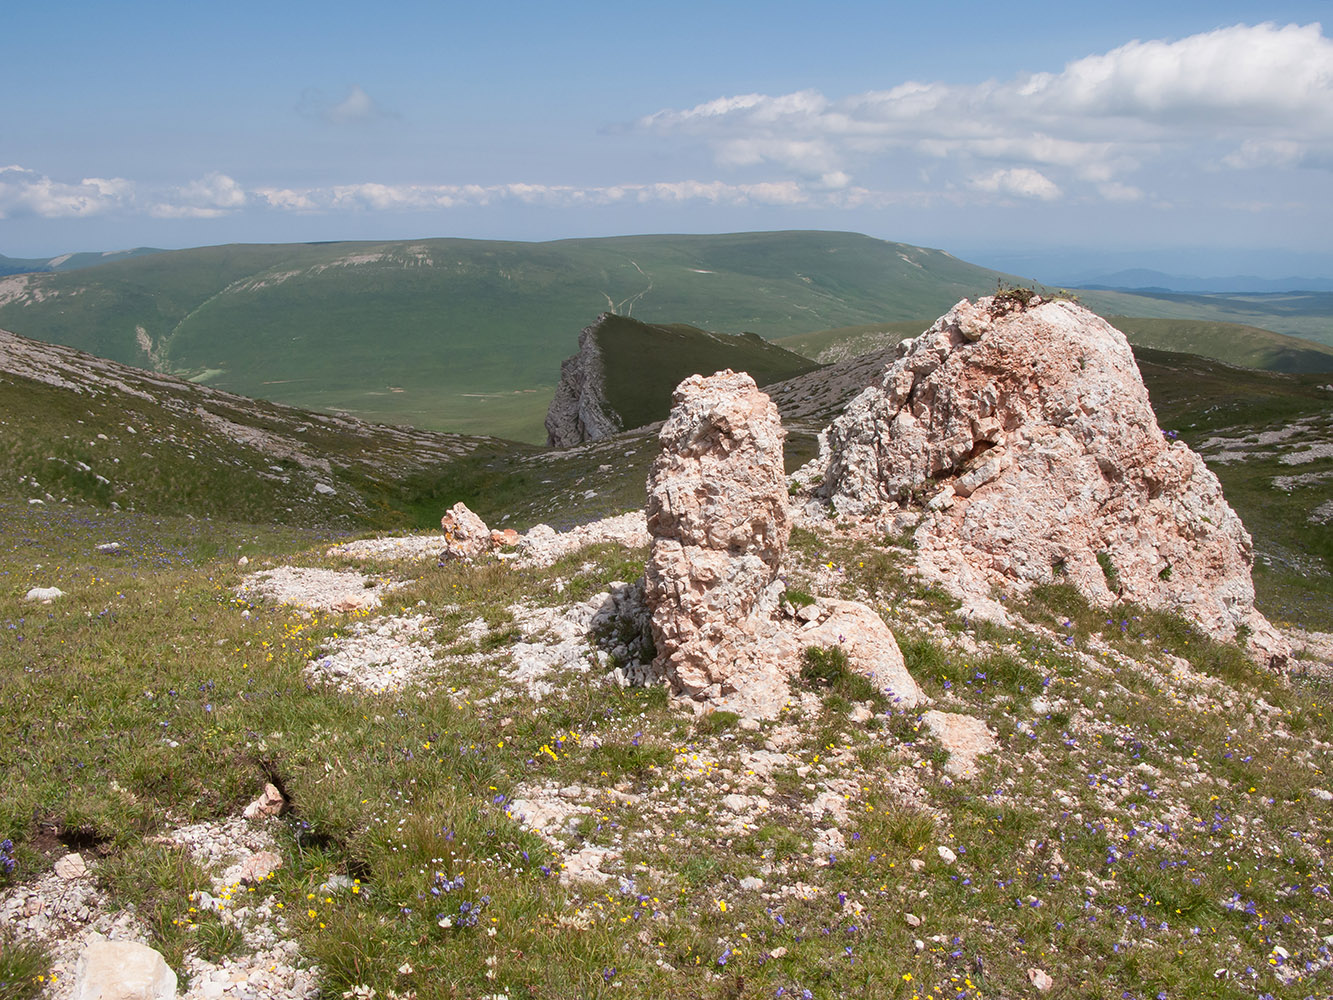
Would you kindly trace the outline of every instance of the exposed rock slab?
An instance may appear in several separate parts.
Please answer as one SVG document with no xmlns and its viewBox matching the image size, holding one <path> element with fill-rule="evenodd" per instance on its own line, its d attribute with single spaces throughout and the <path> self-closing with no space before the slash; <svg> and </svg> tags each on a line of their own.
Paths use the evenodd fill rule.
<svg viewBox="0 0 1333 1000">
<path fill-rule="evenodd" d="M 284 566 L 247 575 L 237 590 L 238 597 L 248 600 L 266 598 L 291 606 L 314 610 L 348 612 L 373 610 L 380 606 L 382 595 L 400 585 L 374 580 L 358 573 L 306 567 Z"/>
<path fill-rule="evenodd" d="M 969 777 L 975 774 L 977 758 L 983 754 L 994 752 L 998 747 L 995 737 L 983 720 L 963 714 L 931 710 L 924 713 L 922 719 L 950 756 L 944 765 L 946 772 L 956 777 Z"/>
<path fill-rule="evenodd" d="M 1278 666 L 1290 653 L 1285 642 L 1254 607 L 1251 538 L 1224 498 L 1217 478 L 1183 442 L 1167 440 L 1159 427 L 1126 337 L 1100 318 L 1069 301 L 1023 303 L 1013 296 L 961 302 L 917 339 L 900 344 L 898 360 L 824 431 L 816 473 L 824 477 L 818 492 L 843 513 L 879 518 L 888 503 L 923 502 L 926 513 L 915 533 L 919 568 L 967 599 L 1064 579 L 1095 603 L 1107 604 L 1119 599 L 1179 611 L 1217 639 L 1245 636 L 1255 658 Z"/>
</svg>

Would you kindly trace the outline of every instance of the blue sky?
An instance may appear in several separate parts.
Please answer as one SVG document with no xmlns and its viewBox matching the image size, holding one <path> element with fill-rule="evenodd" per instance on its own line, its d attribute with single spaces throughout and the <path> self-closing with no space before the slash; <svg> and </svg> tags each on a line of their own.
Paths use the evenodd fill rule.
<svg viewBox="0 0 1333 1000">
<path fill-rule="evenodd" d="M 134 246 L 453 236 L 533 240 L 629 233 L 834 228 L 946 249 L 982 263 L 1146 266 L 1196 273 L 1333 274 L 1333 35 L 1319 24 L 1328 3 L 1005 3 L 645 4 L 605 3 L 134 3 L 9 4 L 0 41 L 0 253 L 16 257 Z"/>
</svg>

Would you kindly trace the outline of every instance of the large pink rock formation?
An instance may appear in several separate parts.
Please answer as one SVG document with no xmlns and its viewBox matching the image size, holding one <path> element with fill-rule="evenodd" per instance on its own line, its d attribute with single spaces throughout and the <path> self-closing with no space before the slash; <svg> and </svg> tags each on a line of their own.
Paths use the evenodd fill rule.
<svg viewBox="0 0 1333 1000">
<path fill-rule="evenodd" d="M 919 337 L 900 346 L 899 358 L 823 432 L 820 465 L 825 479 L 819 490 L 842 513 L 874 517 L 892 502 L 924 501 L 927 513 L 916 533 L 919 567 L 968 597 L 1066 579 L 1094 602 L 1106 604 L 1118 598 L 1181 612 L 1216 638 L 1246 637 L 1255 657 L 1277 666 L 1290 652 L 1285 642 L 1253 605 L 1251 538 L 1224 499 L 1218 479 L 1183 442 L 1168 440 L 1159 427 L 1127 339 L 1103 320 L 1072 302 L 999 296 L 959 304 Z"/>
</svg>

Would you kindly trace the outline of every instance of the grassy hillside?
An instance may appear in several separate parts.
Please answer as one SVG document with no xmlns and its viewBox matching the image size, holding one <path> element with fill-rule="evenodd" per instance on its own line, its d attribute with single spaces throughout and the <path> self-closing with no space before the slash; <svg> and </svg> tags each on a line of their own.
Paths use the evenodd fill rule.
<svg viewBox="0 0 1333 1000">
<path fill-rule="evenodd" d="M 1333 372 L 1333 347 L 1298 337 L 1281 334 L 1251 326 L 1202 320 L 1186 320 L 1117 316 L 1107 316 L 1108 321 L 1123 332 L 1134 346 L 1205 357 L 1242 367 L 1281 372 Z"/>
<path fill-rule="evenodd" d="M 416 484 L 422 480 L 453 482 L 455 489 L 467 491 L 477 468 L 499 455 L 511 460 L 534 450 L 512 442 L 370 424 L 241 397 L 110 362 L 66 348 L 36 343 L 0 330 L 0 495 L 35 506 L 86 505 L 245 522 L 350 528 L 419 526 L 437 523 L 441 510 Z"/>
<path fill-rule="evenodd" d="M 822 649 L 792 668 L 792 701 L 775 721 L 691 711 L 658 686 L 623 688 L 613 681 L 614 658 L 570 621 L 642 570 L 646 552 L 601 544 L 547 566 L 371 559 L 329 553 L 326 533 L 120 514 L 0 506 L 8 531 L 0 551 L 1 756 L 10 782 L 0 803 L 0 896 L 70 914 L 60 940 L 41 940 L 0 924 L 0 976 L 9 999 L 36 1000 L 53 971 L 68 982 L 74 969 L 63 939 L 112 914 L 157 949 L 193 992 L 209 981 L 261 983 L 312 967 L 322 996 L 589 998 L 987 998 L 1036 996 L 1034 969 L 1051 979 L 1051 997 L 1251 1000 L 1328 994 L 1328 775 L 1333 769 L 1328 682 L 1271 675 L 1174 617 L 1131 606 L 1092 609 L 1067 588 L 1046 587 L 1011 605 L 1011 628 L 959 616 L 947 596 L 913 578 L 907 549 L 823 527 L 794 532 L 786 573 L 793 592 L 865 601 L 885 618 L 932 708 L 982 721 L 997 743 L 964 775 L 924 713 L 895 702 Z M 379 608 L 324 612 L 237 590 L 262 565 L 346 573 L 342 579 L 397 587 Z M 384 691 L 342 684 L 323 666 L 386 633 L 422 663 Z M 198 846 L 237 843 L 238 851 L 271 850 L 282 865 L 247 887 Z M 283 793 L 283 814 L 253 823 L 239 815 L 269 781 Z M 51 874 L 56 862 L 77 849 L 91 871 L 73 887 Z M 556 665 L 551 620 L 578 637 L 574 656 Z M 31 585 L 58 586 L 66 595 L 45 607 L 22 599 Z M 106 538 L 127 543 L 120 552 L 98 552 Z"/>
<path fill-rule="evenodd" d="M 959 298 L 994 290 L 999 275 L 942 253 L 847 233 L 791 232 L 693 236 L 651 236 L 529 244 L 448 239 L 385 243 L 213 247 L 157 254 L 69 274 L 24 275 L 0 279 L 0 327 L 121 361 L 188 375 L 229 391 L 313 408 L 338 409 L 369 419 L 537 440 L 562 359 L 574 351 L 578 331 L 602 311 L 728 333 L 754 332 L 765 338 L 880 320 L 933 318 Z"/>
<path fill-rule="evenodd" d="M 874 323 L 806 333 L 776 339 L 774 343 L 798 354 L 826 363 L 838 361 L 884 349 L 904 339 L 916 336 L 930 325 L 933 319 Z"/>
<path fill-rule="evenodd" d="M 100 252 L 80 252 L 64 254 L 49 258 L 10 258 L 0 253 L 0 276 L 21 273 L 71 271 L 145 255 L 164 252 L 158 249 L 141 247 L 128 250 Z"/>
<path fill-rule="evenodd" d="M 1210 360 L 1135 347 L 1135 353 L 1162 429 L 1176 432 L 1201 455 L 1222 483 L 1226 497 L 1254 538 L 1256 561 L 1254 576 L 1258 607 L 1276 621 L 1289 621 L 1333 631 L 1333 405 L 1333 381 L 1329 374 L 1284 374 L 1236 368 Z"/>
<path fill-rule="evenodd" d="M 760 386 L 806 373 L 820 366 L 806 358 L 765 341 L 753 334 L 721 335 L 682 324 L 654 325 L 619 316 L 609 316 L 597 326 L 596 338 L 603 360 L 606 400 L 627 429 L 664 419 L 670 411 L 672 393 L 681 380 L 693 374 L 709 374 L 726 368 L 748 372 Z"/>
<path fill-rule="evenodd" d="M 1298 292 L 1239 294 L 1140 293 L 1086 289 L 1078 289 L 1075 294 L 1081 303 L 1103 316 L 1112 315 L 1195 320 L 1255 327 L 1333 346 L 1333 292 Z"/>
</svg>

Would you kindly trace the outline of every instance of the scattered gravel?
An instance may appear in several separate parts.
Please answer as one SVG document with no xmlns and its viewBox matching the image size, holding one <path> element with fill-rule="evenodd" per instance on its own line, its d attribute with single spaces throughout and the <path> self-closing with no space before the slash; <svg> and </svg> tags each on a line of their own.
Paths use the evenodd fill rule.
<svg viewBox="0 0 1333 1000">
<path fill-rule="evenodd" d="M 342 690 L 358 688 L 375 693 L 400 689 L 433 666 L 438 649 L 430 636 L 439 623 L 425 613 L 356 621 L 352 623 L 348 634 L 331 640 L 320 657 L 307 663 L 306 672 L 314 678 L 332 683 Z"/>
<path fill-rule="evenodd" d="M 266 598 L 284 604 L 316 610 L 345 612 L 379 608 L 383 595 L 401 585 L 382 580 L 377 581 L 356 572 L 286 566 L 252 574 L 246 577 L 237 590 L 237 596 L 247 600 Z"/>
</svg>

